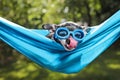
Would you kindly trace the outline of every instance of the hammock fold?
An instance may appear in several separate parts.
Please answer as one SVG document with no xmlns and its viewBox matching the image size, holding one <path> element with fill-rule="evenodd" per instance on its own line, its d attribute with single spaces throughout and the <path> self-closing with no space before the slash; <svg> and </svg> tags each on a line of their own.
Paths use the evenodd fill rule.
<svg viewBox="0 0 120 80">
<path fill-rule="evenodd" d="M 9 21 L 3 18 L 0 18 L 0 39 L 15 49 L 28 58 L 41 66 L 54 71 L 65 73 L 74 73 L 78 72 L 85 67 L 101 54 L 104 51 L 114 42 L 120 37 L 120 10 L 117 12 L 112 16 L 104 22 L 101 24 L 90 28 L 90 30 L 86 37 L 84 37 L 83 42 L 78 45 L 77 49 L 76 49 L 72 51 L 65 51 L 63 47 L 58 43 L 46 37 L 45 36 L 50 32 L 46 30 L 32 29 L 28 29 L 24 27 Z"/>
</svg>

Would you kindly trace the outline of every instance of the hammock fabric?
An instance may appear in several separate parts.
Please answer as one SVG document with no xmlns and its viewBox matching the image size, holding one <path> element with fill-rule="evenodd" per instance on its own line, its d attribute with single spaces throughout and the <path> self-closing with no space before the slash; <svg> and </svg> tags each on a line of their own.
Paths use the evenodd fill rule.
<svg viewBox="0 0 120 80">
<path fill-rule="evenodd" d="M 28 58 L 41 66 L 54 71 L 65 73 L 74 73 L 78 72 L 90 63 L 96 58 L 105 50 L 114 42 L 120 37 L 120 10 L 117 12 L 111 17 L 101 24 L 97 26 L 91 28 L 90 32 L 88 33 L 86 37 L 84 37 L 83 42 L 78 45 L 77 49 L 76 49 L 72 51 L 65 51 L 63 47 L 58 43 L 44 36 L 50 33 L 46 30 L 27 29 L 22 26 L 18 25 L 7 20 L 2 18 L 0 18 L 0 39 L 11 46 L 22 54 L 26 56 Z"/>
</svg>

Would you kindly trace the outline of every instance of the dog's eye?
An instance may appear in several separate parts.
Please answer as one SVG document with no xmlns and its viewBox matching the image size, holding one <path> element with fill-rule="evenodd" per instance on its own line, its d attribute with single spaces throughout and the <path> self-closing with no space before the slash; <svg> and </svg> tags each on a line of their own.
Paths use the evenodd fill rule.
<svg viewBox="0 0 120 80">
<path fill-rule="evenodd" d="M 58 35 L 63 37 L 69 34 L 68 33 L 68 32 L 64 30 L 60 30 L 58 33 Z"/>
</svg>

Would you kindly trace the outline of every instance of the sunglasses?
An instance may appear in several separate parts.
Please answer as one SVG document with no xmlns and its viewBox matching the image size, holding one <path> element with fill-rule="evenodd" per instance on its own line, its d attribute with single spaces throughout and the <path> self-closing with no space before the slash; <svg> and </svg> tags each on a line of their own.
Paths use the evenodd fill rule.
<svg viewBox="0 0 120 80">
<path fill-rule="evenodd" d="M 78 41 L 82 41 L 82 39 L 83 39 L 85 35 L 83 30 L 81 29 L 77 29 L 73 31 L 71 31 L 67 28 L 65 27 L 62 27 L 58 28 L 55 32 L 55 38 L 58 39 L 65 39 L 69 38 L 69 37 L 71 34 L 73 38 Z"/>
</svg>

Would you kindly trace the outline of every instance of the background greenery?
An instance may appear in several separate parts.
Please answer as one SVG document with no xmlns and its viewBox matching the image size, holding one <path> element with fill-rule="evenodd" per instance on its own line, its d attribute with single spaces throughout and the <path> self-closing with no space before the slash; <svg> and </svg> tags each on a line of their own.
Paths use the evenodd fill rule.
<svg viewBox="0 0 120 80">
<path fill-rule="evenodd" d="M 0 16 L 18 24 L 24 26 L 28 28 L 41 28 L 42 23 L 59 23 L 63 20 L 69 20 L 77 22 L 77 21 L 86 22 L 91 26 L 96 25 L 98 25 L 104 21 L 114 13 L 120 9 L 120 0 L 0 0 Z M 4 42 L 0 41 L 0 80 L 120 80 L 120 76 L 119 78 L 120 72 L 120 39 L 118 39 L 114 44 L 101 55 L 94 61 L 84 69 L 78 73 L 74 74 L 65 74 L 51 71 L 41 67 L 32 62 L 12 48 L 6 44 Z"/>
</svg>

